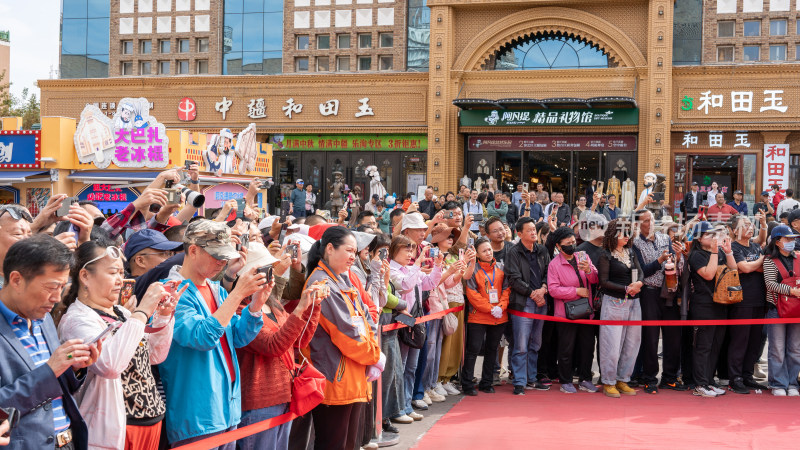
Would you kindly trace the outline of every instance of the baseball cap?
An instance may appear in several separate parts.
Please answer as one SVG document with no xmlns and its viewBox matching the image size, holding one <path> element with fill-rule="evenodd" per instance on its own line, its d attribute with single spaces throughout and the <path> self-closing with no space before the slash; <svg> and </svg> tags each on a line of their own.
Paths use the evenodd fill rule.
<svg viewBox="0 0 800 450">
<path fill-rule="evenodd" d="M 373 194 L 371 197 L 371 198 L 376 200 L 380 200 L 380 196 L 377 194 Z"/>
<path fill-rule="evenodd" d="M 736 194 L 743 195 L 743 191 L 739 190 L 735 190 L 733 194 Z"/>
<path fill-rule="evenodd" d="M 796 220 L 800 220 L 800 209 L 795 209 L 791 210 L 787 218 L 788 223 L 790 224 Z"/>
<path fill-rule="evenodd" d="M 151 229 L 144 229 L 133 234 L 127 241 L 123 251 L 125 258 L 129 260 L 137 253 L 145 249 L 150 248 L 163 251 L 173 251 L 182 247 L 182 243 L 168 240 L 161 232 Z"/>
<path fill-rule="evenodd" d="M 771 235 L 771 239 L 775 240 L 773 239 L 784 237 L 789 237 L 793 238 L 800 237 L 800 235 L 796 234 L 789 226 L 785 225 L 780 225 L 775 227 L 772 231 Z"/>
<path fill-rule="evenodd" d="M 706 221 L 701 221 L 694 225 L 692 232 L 693 236 L 698 237 L 704 233 L 711 232 L 715 230 L 715 228 L 710 222 Z"/>
<path fill-rule="evenodd" d="M 189 244 L 196 245 L 202 248 L 216 259 L 221 260 L 231 260 L 239 258 L 239 254 L 231 244 L 230 238 L 231 236 L 230 229 L 225 223 L 203 219 L 190 223 L 184 235 L 184 243 Z"/>
<path fill-rule="evenodd" d="M 769 196 L 769 191 L 764 191 L 760 194 L 763 196 Z"/>
<path fill-rule="evenodd" d="M 693 186 L 698 186 L 698 183 L 695 181 L 694 181 L 690 184 Z"/>
<path fill-rule="evenodd" d="M 296 182 L 296 184 L 304 184 L 304 181 L 301 179 L 297 179 Z"/>
<path fill-rule="evenodd" d="M 417 213 L 408 213 L 403 216 L 402 223 L 401 231 L 408 229 L 427 229 L 428 227 L 425 223 L 423 218 L 421 214 Z"/>
</svg>

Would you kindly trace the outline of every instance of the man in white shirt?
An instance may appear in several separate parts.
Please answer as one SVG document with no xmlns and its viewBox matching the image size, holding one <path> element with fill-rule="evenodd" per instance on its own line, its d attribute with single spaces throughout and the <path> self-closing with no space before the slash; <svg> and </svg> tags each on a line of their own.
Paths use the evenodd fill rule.
<svg viewBox="0 0 800 450">
<path fill-rule="evenodd" d="M 518 185 L 517 183 L 517 189 L 516 191 L 512 193 L 512 205 L 513 205 L 519 209 L 519 207 L 521 202 L 520 201 L 522 197 L 523 188 L 523 184 L 519 183 Z"/>
<path fill-rule="evenodd" d="M 785 198 L 778 205 L 776 213 L 776 217 L 780 217 L 782 213 L 786 212 L 790 212 L 794 209 L 800 207 L 800 202 L 794 199 L 793 198 L 793 189 L 786 189 L 785 194 Z"/>
<path fill-rule="evenodd" d="M 477 202 L 478 191 L 473 189 L 470 193 L 470 200 L 464 203 L 463 211 L 465 215 L 470 214 L 483 214 L 483 205 Z M 479 225 L 482 220 L 476 220 L 471 224 L 470 231 L 477 233 L 479 230 Z"/>
</svg>

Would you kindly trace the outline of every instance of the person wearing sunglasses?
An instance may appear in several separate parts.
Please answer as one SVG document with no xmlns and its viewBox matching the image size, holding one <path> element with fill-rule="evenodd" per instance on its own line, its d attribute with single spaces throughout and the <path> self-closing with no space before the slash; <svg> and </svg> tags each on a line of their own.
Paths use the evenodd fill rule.
<svg viewBox="0 0 800 450">
<path fill-rule="evenodd" d="M 4 278 L 1 273 L 3 269 L 3 261 L 9 248 L 15 243 L 21 240 L 28 238 L 32 235 L 31 230 L 31 225 L 32 219 L 28 210 L 20 205 L 2 205 L 0 208 L 0 289 L 4 284 Z"/>
<path fill-rule="evenodd" d="M 127 267 L 130 278 L 137 278 L 149 270 L 155 267 L 169 258 L 178 250 L 183 246 L 182 242 L 174 242 L 167 239 L 164 234 L 158 231 L 150 229 L 146 229 L 135 233 L 128 239 L 124 248 L 124 255 L 127 261 Z"/>
</svg>

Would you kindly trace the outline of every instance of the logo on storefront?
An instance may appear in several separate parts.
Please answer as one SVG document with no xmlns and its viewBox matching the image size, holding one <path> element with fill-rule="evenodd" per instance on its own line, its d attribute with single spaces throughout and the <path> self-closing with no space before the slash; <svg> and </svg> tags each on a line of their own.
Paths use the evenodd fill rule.
<svg viewBox="0 0 800 450">
<path fill-rule="evenodd" d="M 179 120 L 184 121 L 192 121 L 196 118 L 197 112 L 196 104 L 190 97 L 185 97 L 179 102 L 178 111 L 178 116 Z"/>
</svg>

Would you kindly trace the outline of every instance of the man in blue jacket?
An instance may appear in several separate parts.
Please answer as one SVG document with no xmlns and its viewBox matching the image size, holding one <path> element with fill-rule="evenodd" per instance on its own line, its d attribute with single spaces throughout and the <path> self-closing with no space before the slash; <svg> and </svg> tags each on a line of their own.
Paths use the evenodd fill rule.
<svg viewBox="0 0 800 450">
<path fill-rule="evenodd" d="M 0 405 L 17 409 L 21 415 L 18 425 L 12 432 L 9 449 L 87 449 L 88 432 L 72 394 L 76 392 L 85 378 L 86 368 L 97 360 L 101 346 L 84 344 L 80 338 L 60 343 L 50 312 L 60 300 L 60 295 L 68 280 L 70 267 L 73 262 L 72 252 L 63 244 L 45 234 L 17 241 L 8 250 L 3 262 L 3 270 L 6 283 L 0 293 Z"/>
<path fill-rule="evenodd" d="M 237 308 L 244 300 L 267 284 L 266 276 L 254 268 L 240 275 L 238 282 L 229 295 L 218 283 L 211 280 L 231 261 L 228 273 L 234 273 L 244 265 L 245 253 L 238 253 L 231 244 L 230 230 L 224 223 L 202 219 L 189 224 L 184 237 L 185 255 L 183 265 L 174 267 L 168 278 L 181 281 L 180 286 L 188 285 L 176 308 L 173 340 L 168 357 L 159 367 L 167 399 L 166 427 L 168 440 L 173 447 L 204 439 L 236 428 L 241 418 L 240 374 L 235 349 L 249 345 L 263 326 L 262 310 L 267 295 L 259 295 L 237 316 Z M 236 447 L 234 442 L 218 447 L 232 450 Z"/>
<path fill-rule="evenodd" d="M 305 206 L 306 198 L 306 192 L 304 189 L 304 181 L 301 179 L 296 179 L 296 188 L 292 190 L 290 194 L 289 213 L 290 214 L 297 218 L 306 217 L 306 212 Z"/>
</svg>

